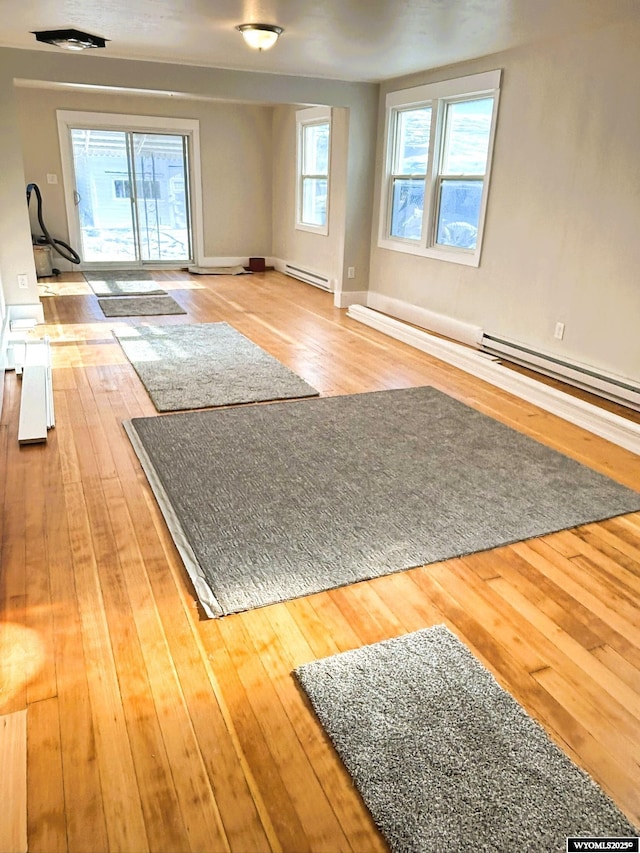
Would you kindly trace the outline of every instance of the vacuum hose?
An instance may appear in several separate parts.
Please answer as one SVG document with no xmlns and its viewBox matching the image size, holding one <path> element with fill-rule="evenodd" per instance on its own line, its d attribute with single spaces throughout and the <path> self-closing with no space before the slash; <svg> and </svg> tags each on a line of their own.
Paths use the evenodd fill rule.
<svg viewBox="0 0 640 853">
<path fill-rule="evenodd" d="M 32 190 L 35 194 L 37 199 L 37 213 L 38 221 L 42 230 L 43 238 L 39 238 L 37 242 L 40 245 L 48 244 L 52 246 L 55 251 L 64 258 L 75 264 L 81 264 L 81 258 L 75 250 L 65 242 L 52 238 L 45 225 L 42 213 L 42 196 L 38 185 L 34 183 L 29 183 L 26 188 L 27 207 L 29 205 Z"/>
</svg>

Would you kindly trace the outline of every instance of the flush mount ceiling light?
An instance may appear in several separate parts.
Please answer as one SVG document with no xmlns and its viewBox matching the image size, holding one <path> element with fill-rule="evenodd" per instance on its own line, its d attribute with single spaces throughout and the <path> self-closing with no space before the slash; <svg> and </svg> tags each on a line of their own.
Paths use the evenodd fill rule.
<svg viewBox="0 0 640 853">
<path fill-rule="evenodd" d="M 37 41 L 50 44 L 65 49 L 75 51 L 79 51 L 91 48 L 104 48 L 107 40 L 101 37 L 82 32 L 75 29 L 59 29 L 61 30 L 39 31 L 31 31 L 35 36 Z"/>
<path fill-rule="evenodd" d="M 245 41 L 250 47 L 261 51 L 271 48 L 276 42 L 278 38 L 283 32 L 283 28 L 275 25 L 254 23 L 252 24 L 241 24 L 235 28 L 240 31 Z"/>
</svg>

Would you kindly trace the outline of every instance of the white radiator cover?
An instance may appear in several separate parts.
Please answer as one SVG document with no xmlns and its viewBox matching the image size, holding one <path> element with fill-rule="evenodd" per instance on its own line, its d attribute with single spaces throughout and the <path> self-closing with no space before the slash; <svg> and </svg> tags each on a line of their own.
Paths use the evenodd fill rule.
<svg viewBox="0 0 640 853">
<path fill-rule="evenodd" d="M 521 343 L 496 337 L 485 333 L 482 339 L 482 350 L 491 354 L 503 357 L 507 360 L 560 380 L 590 392 L 640 411 L 640 385 L 629 379 L 604 372 L 589 366 L 565 361 L 557 357 L 534 350 Z"/>
<path fill-rule="evenodd" d="M 476 348 L 480 347 L 483 334 L 483 329 L 479 326 L 417 306 L 399 299 L 374 291 L 369 291 L 366 304 L 370 308 L 405 322 L 412 324 L 450 339 Z"/>
<path fill-rule="evenodd" d="M 329 292 L 333 292 L 332 282 L 330 278 L 322 273 L 316 272 L 285 261 L 284 268 L 284 273 L 297 279 L 320 288 Z"/>
</svg>

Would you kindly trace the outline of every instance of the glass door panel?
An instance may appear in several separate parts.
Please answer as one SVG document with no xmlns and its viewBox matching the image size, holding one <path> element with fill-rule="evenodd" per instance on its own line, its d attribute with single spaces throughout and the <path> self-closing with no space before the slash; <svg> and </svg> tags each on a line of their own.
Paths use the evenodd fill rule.
<svg viewBox="0 0 640 853">
<path fill-rule="evenodd" d="M 179 135 L 141 133 L 133 132 L 131 136 L 133 173 L 134 177 L 136 216 L 139 236 L 139 251 L 142 262 L 187 261 L 191 259 L 191 247 L 188 194 L 187 138 Z"/>
<path fill-rule="evenodd" d="M 75 174 L 75 201 L 78 219 L 82 258 L 84 263 L 114 263 L 138 266 L 145 262 L 186 262 L 192 260 L 192 249 L 188 176 L 188 136 L 181 135 L 145 133 L 133 131 L 71 128 L 71 143 Z"/>
<path fill-rule="evenodd" d="M 82 129 L 71 129 L 71 135 L 76 187 L 74 196 L 79 220 L 82 262 L 127 262 L 135 264 L 139 260 L 130 190 L 130 165 L 128 133 L 121 131 Z"/>
</svg>

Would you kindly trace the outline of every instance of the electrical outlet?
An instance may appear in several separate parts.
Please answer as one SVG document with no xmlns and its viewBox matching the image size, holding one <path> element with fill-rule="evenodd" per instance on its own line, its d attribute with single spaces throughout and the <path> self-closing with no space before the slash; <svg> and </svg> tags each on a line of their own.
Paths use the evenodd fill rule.
<svg viewBox="0 0 640 853">
<path fill-rule="evenodd" d="M 50 184 L 54 184 L 54 185 L 58 183 L 58 179 L 56 174 L 48 173 L 47 174 L 47 183 Z"/>
<path fill-rule="evenodd" d="M 22 289 L 28 289 L 28 274 L 19 274 L 17 277 L 18 287 Z"/>
<path fill-rule="evenodd" d="M 565 328 L 565 324 L 561 322 L 557 322 L 555 326 L 554 337 L 559 340 L 563 339 Z"/>
<path fill-rule="evenodd" d="M 351 266 L 349 266 L 347 271 L 347 275 L 349 279 L 354 279 L 355 277 L 355 267 Z"/>
</svg>

